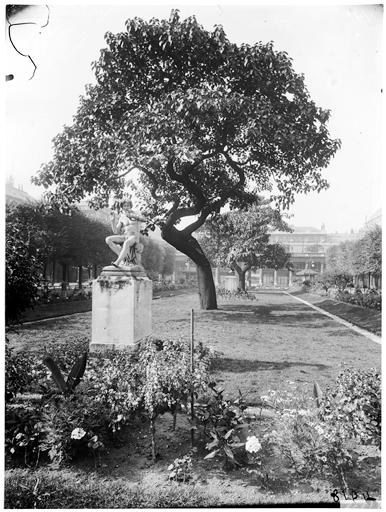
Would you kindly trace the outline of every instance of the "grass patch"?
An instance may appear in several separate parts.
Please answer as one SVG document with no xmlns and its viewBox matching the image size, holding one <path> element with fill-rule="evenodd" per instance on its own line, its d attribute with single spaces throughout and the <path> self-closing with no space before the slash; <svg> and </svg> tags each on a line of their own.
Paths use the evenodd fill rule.
<svg viewBox="0 0 386 512">
<path fill-rule="evenodd" d="M 157 492 L 152 492 L 140 485 L 131 483 L 124 479 L 115 480 L 107 478 L 101 478 L 96 475 L 84 474 L 68 471 L 59 471 L 51 472 L 45 469 L 32 472 L 21 470 L 8 471 L 5 476 L 5 495 L 4 504 L 5 508 L 20 508 L 24 509 L 43 508 L 53 509 L 58 508 L 82 509 L 93 508 L 97 509 L 128 508 L 159 508 L 170 507 L 174 508 L 183 507 L 188 503 L 193 507 L 216 506 L 216 499 L 210 499 L 193 487 L 173 485 L 158 486 Z"/>
<path fill-rule="evenodd" d="M 316 379 L 322 387 L 333 384 L 342 369 L 348 365 L 362 369 L 374 367 L 379 369 L 381 361 L 381 346 L 288 296 L 280 293 L 257 293 L 254 301 L 239 300 L 235 302 L 219 301 L 219 309 L 214 311 L 203 311 L 199 309 L 198 294 L 186 292 L 172 297 L 167 296 L 152 302 L 153 332 L 160 338 L 185 338 L 188 342 L 190 335 L 190 310 L 195 309 L 195 339 L 214 349 L 219 355 L 214 377 L 225 389 L 225 393 L 231 397 L 236 397 L 239 389 L 252 403 L 270 389 L 281 389 L 291 382 L 300 387 L 304 387 L 312 394 L 313 383 Z M 58 318 L 19 328 L 19 334 L 9 334 L 11 343 L 21 349 L 40 350 L 43 345 L 56 339 L 62 341 L 76 337 L 91 337 L 91 311 L 68 317 Z"/>
<path fill-rule="evenodd" d="M 332 503 L 327 490 L 316 492 L 301 492 L 289 493 L 276 496 L 266 492 L 259 492 L 253 487 L 239 487 L 236 491 L 234 486 L 215 479 L 204 484 L 199 483 L 194 485 L 170 483 L 156 476 L 152 481 L 149 477 L 141 483 L 133 483 L 123 478 L 113 479 L 91 474 L 67 470 L 53 471 L 45 469 L 35 471 L 19 470 L 10 470 L 5 473 L 5 485 L 4 508 L 34 509 L 86 509 L 145 508 L 200 508 L 228 506 L 276 504 Z"/>
<path fill-rule="evenodd" d="M 48 318 L 53 318 L 76 313 L 81 313 L 91 311 L 92 305 L 92 299 L 81 300 L 43 304 L 39 305 L 32 309 L 26 311 L 23 316 L 23 321 L 26 322 L 35 321 Z"/>
</svg>

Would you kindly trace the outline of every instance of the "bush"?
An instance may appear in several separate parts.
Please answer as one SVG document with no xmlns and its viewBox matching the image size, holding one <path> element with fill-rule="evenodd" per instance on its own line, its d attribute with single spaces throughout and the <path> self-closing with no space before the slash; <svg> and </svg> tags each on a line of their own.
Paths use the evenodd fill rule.
<svg viewBox="0 0 386 512">
<path fill-rule="evenodd" d="M 381 441 L 381 380 L 380 373 L 374 369 L 366 370 L 359 370 L 352 368 L 347 368 L 341 373 L 337 379 L 335 387 L 327 390 L 322 402 L 320 411 L 322 419 L 327 422 L 333 423 L 337 422 L 344 425 L 346 432 L 351 436 L 357 438 L 359 442 L 366 444 L 374 444 L 380 447 Z"/>
<path fill-rule="evenodd" d="M 314 475 L 332 479 L 334 485 L 342 485 L 346 490 L 348 474 L 364 460 L 363 446 L 370 444 L 380 447 L 380 424 L 381 418 L 380 375 L 374 370 L 363 370 L 347 369 L 338 377 L 335 388 L 327 389 L 318 409 L 316 401 L 309 397 L 300 397 L 294 393 L 271 394 L 270 398 L 278 410 L 275 428 L 265 436 L 271 444 L 290 463 L 289 472 L 295 471 L 298 476 L 308 479 Z"/>
<path fill-rule="evenodd" d="M 9 325 L 20 323 L 24 311 L 29 308 L 34 306 L 38 299 L 38 293 L 39 287 L 43 278 L 43 262 L 41 256 L 41 250 L 37 241 L 39 237 L 39 227 L 36 223 L 35 214 L 37 213 L 31 208 L 31 213 L 26 215 L 26 209 L 31 207 L 20 206 L 7 207 L 6 218 L 6 269 L 5 290 L 6 294 L 5 301 L 6 324 Z"/>
<path fill-rule="evenodd" d="M 239 289 L 235 291 L 232 291 L 225 288 L 220 287 L 216 289 L 217 296 L 228 300 L 239 299 L 243 299 L 254 300 L 255 298 L 255 294 L 251 295 L 246 291 L 242 291 Z"/>
<path fill-rule="evenodd" d="M 381 294 L 374 290 L 356 289 L 354 293 L 351 293 L 347 290 L 340 291 L 337 296 L 337 300 L 351 304 L 356 305 L 370 309 L 375 309 L 381 312 L 382 300 Z"/>
<path fill-rule="evenodd" d="M 5 398 L 6 402 L 13 401 L 18 393 L 29 388 L 34 379 L 33 366 L 33 360 L 32 356 L 24 352 L 17 352 L 14 348 L 10 348 L 8 340 L 6 340 L 5 353 Z"/>
<path fill-rule="evenodd" d="M 58 393 L 46 366 L 34 355 L 28 359 L 16 358 L 12 351 L 7 351 L 6 368 L 8 379 L 8 398 L 15 401 L 8 407 L 6 417 L 6 437 L 7 455 L 16 458 L 23 454 L 25 464 L 35 464 L 43 453 L 56 465 L 79 456 L 90 454 L 96 455 L 105 446 L 113 442 L 115 434 L 138 413 L 147 415 L 151 428 L 153 458 L 155 458 L 155 418 L 168 410 L 176 415 L 178 406 L 187 404 L 192 390 L 196 393 L 205 386 L 211 357 L 209 350 L 198 344 L 195 350 L 195 369 L 193 375 L 190 368 L 190 346 L 181 340 L 158 340 L 148 338 L 135 353 L 111 351 L 91 355 L 82 381 L 74 392 Z M 88 345 L 88 339 L 60 343 L 52 343 L 44 348 L 55 360 L 60 372 L 67 376 L 75 361 Z M 31 406 L 28 395 L 17 398 L 17 392 L 32 392 L 43 394 Z"/>
</svg>

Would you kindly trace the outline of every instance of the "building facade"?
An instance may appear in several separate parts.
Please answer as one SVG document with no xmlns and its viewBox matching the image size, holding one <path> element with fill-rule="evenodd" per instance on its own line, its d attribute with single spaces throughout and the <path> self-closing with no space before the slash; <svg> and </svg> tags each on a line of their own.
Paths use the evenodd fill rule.
<svg viewBox="0 0 386 512">
<path fill-rule="evenodd" d="M 16 186 L 15 185 L 13 177 L 9 177 L 6 182 L 6 204 L 13 204 L 17 205 L 24 204 L 33 204 L 37 202 L 34 198 L 24 191 L 22 185 Z"/>
<path fill-rule="evenodd" d="M 296 282 L 316 278 L 324 273 L 326 266 L 326 253 L 329 247 L 348 240 L 352 240 L 357 236 L 354 232 L 348 233 L 328 233 L 323 224 L 320 229 L 313 227 L 293 227 L 293 232 L 285 232 L 275 231 L 270 234 L 270 243 L 280 243 L 291 256 L 290 261 L 292 270 L 284 269 L 274 269 L 262 268 L 249 272 L 247 279 L 247 286 L 277 287 L 285 288 Z M 179 281 L 195 281 L 196 268 L 194 264 L 186 255 L 176 252 L 174 280 Z M 216 285 L 227 286 L 231 276 L 235 274 L 228 269 L 222 268 L 220 269 L 212 269 Z"/>
</svg>

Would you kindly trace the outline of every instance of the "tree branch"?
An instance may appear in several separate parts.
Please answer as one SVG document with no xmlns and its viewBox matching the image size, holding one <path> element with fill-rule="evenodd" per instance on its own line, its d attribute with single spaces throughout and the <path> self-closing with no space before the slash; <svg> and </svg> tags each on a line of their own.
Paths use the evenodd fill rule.
<svg viewBox="0 0 386 512">
<path fill-rule="evenodd" d="M 168 161 L 167 167 L 166 165 L 166 170 L 170 178 L 185 186 L 188 191 L 199 201 L 200 205 L 203 205 L 205 202 L 205 197 L 201 189 L 189 179 L 188 179 L 186 175 L 180 174 L 175 171 L 174 166 L 174 157 Z"/>
<path fill-rule="evenodd" d="M 125 176 L 131 172 L 133 170 L 137 168 L 140 168 L 136 166 L 133 166 L 131 167 L 126 171 L 120 175 L 117 176 L 117 179 L 119 179 Z"/>
<path fill-rule="evenodd" d="M 158 183 L 154 175 L 147 169 L 141 166 L 137 166 L 136 168 L 137 168 L 141 171 L 148 177 L 152 184 L 150 191 L 152 198 L 156 200 L 161 200 L 163 196 L 158 195 L 157 192 L 158 187 Z"/>
<path fill-rule="evenodd" d="M 201 163 L 207 159 L 217 155 L 220 154 L 223 148 L 221 148 L 216 150 L 206 155 L 204 155 L 190 166 L 190 170 L 192 170 L 199 166 Z"/>
<path fill-rule="evenodd" d="M 175 222 L 183 217 L 196 215 L 200 213 L 201 208 L 197 206 L 191 206 L 193 207 L 180 208 L 176 210 L 171 214 L 167 220 L 167 224 L 168 226 L 173 225 L 176 223 Z"/>
<path fill-rule="evenodd" d="M 208 208 L 203 208 L 200 215 L 197 220 L 182 230 L 186 235 L 190 235 L 196 230 L 204 224 L 208 216 L 211 212 L 211 208 L 207 207 Z"/>
<path fill-rule="evenodd" d="M 245 174 L 243 169 L 241 169 L 237 163 L 233 161 L 229 154 L 225 151 L 223 153 L 225 157 L 227 162 L 232 169 L 235 170 L 239 177 L 239 182 L 237 185 L 238 189 L 241 185 L 243 187 L 245 184 Z"/>
</svg>

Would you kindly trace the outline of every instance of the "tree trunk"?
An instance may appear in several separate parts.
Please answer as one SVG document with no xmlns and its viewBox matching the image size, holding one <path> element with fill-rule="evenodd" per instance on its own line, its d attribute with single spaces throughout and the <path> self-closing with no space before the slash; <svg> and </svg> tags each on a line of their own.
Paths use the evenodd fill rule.
<svg viewBox="0 0 386 512">
<path fill-rule="evenodd" d="M 97 266 L 95 263 L 93 266 L 93 277 L 95 280 L 98 276 L 97 275 Z"/>
<path fill-rule="evenodd" d="M 81 289 L 82 289 L 82 272 L 83 268 L 80 264 L 80 266 L 78 266 L 78 288 Z"/>
<path fill-rule="evenodd" d="M 56 262 L 54 259 L 52 262 L 52 277 L 51 284 L 54 285 L 56 276 Z"/>
<path fill-rule="evenodd" d="M 68 265 L 65 263 L 63 263 L 62 266 L 62 276 L 61 293 L 62 297 L 67 297 L 68 277 Z"/>
<path fill-rule="evenodd" d="M 174 227 L 168 227 L 164 226 L 161 232 L 162 238 L 179 251 L 187 256 L 196 264 L 200 303 L 201 309 L 208 310 L 217 309 L 216 293 L 211 266 L 209 262 L 196 239 L 192 235 L 188 235 L 178 230 Z"/>
<path fill-rule="evenodd" d="M 252 267 L 249 266 L 244 264 L 242 266 L 235 262 L 233 263 L 232 264 L 232 268 L 236 271 L 238 278 L 238 287 L 241 291 L 245 292 L 246 290 L 245 281 L 247 271 Z"/>
</svg>

